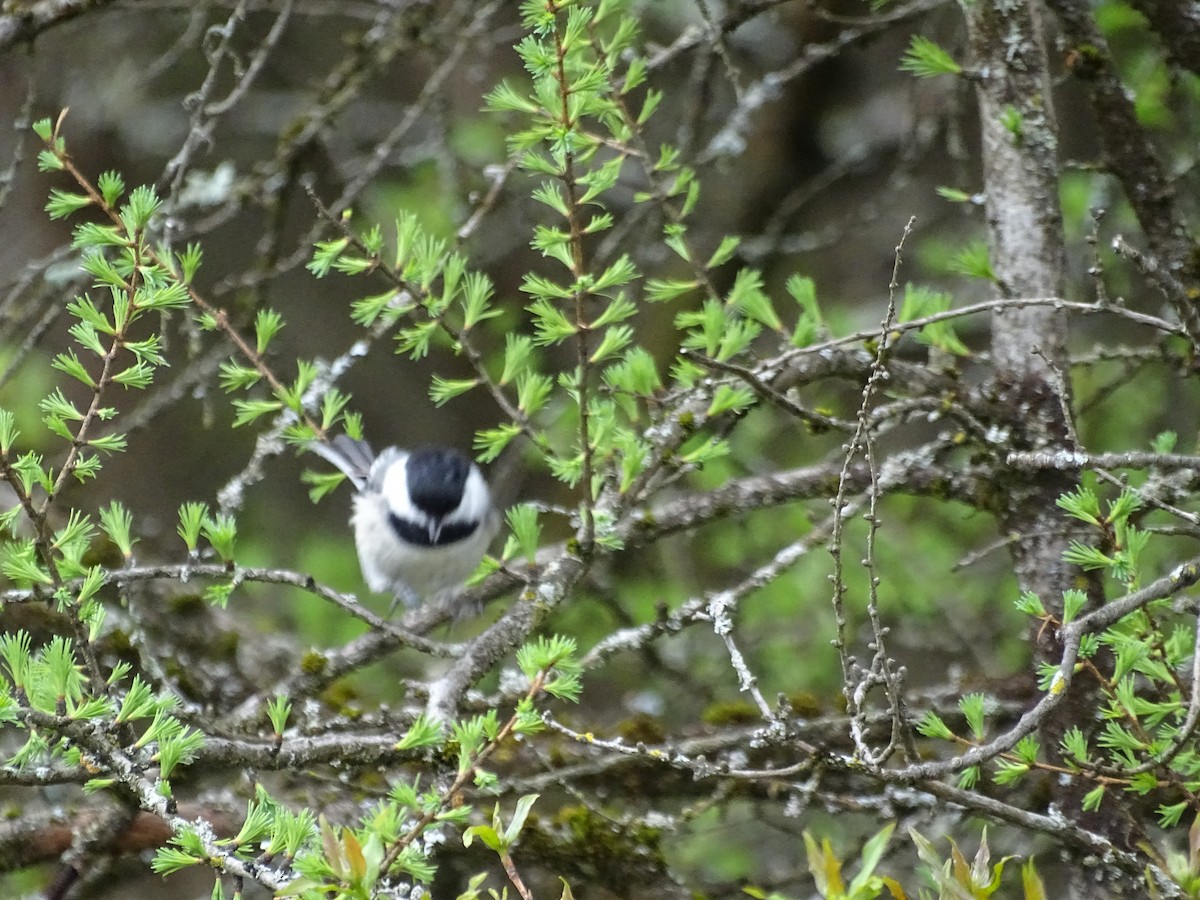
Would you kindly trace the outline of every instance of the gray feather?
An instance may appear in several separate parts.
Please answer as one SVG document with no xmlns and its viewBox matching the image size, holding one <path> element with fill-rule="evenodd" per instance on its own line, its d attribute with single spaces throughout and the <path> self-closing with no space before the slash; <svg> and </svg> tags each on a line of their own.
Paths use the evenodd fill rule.
<svg viewBox="0 0 1200 900">
<path fill-rule="evenodd" d="M 368 477 L 376 456 L 367 442 L 353 439 L 341 433 L 328 442 L 315 442 L 309 445 L 309 449 L 332 464 L 350 478 L 357 490 L 361 490 L 367 482 Z"/>
</svg>

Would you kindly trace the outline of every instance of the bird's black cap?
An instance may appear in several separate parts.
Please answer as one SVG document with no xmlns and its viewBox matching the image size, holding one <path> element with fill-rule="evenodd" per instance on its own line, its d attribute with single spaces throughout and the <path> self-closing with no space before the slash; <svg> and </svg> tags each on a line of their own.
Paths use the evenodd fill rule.
<svg viewBox="0 0 1200 900">
<path fill-rule="evenodd" d="M 428 447 L 412 450 L 406 464 L 407 485 L 412 502 L 421 511 L 435 518 L 445 517 L 459 506 L 470 469 L 470 461 L 458 451 L 443 447 Z"/>
</svg>

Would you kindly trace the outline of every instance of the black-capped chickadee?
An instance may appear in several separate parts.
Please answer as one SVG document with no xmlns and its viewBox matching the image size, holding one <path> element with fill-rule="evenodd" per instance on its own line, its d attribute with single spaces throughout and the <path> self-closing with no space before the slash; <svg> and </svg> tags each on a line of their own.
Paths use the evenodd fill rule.
<svg viewBox="0 0 1200 900">
<path fill-rule="evenodd" d="M 477 465 L 457 450 L 435 446 L 404 450 L 389 446 L 376 457 L 368 444 L 340 434 L 329 443 L 316 443 L 310 448 L 346 474 L 358 490 L 351 519 L 362 574 L 371 591 L 394 594 L 395 600 L 412 607 L 442 590 L 461 584 L 477 567 L 500 524 L 487 483 Z"/>
</svg>

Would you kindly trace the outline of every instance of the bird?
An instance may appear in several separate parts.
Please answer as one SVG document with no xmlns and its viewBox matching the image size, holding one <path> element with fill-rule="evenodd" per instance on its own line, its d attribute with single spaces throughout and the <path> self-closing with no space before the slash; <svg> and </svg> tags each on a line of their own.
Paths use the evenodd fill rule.
<svg viewBox="0 0 1200 900">
<path fill-rule="evenodd" d="M 345 473 L 357 489 L 351 518 L 362 575 L 370 591 L 394 595 L 389 616 L 400 602 L 411 608 L 443 591 L 461 584 L 476 568 L 501 524 L 486 480 L 476 463 L 454 448 L 432 445 L 407 450 L 392 446 L 375 455 L 368 443 L 341 434 L 327 442 L 315 442 L 310 449 Z"/>
</svg>

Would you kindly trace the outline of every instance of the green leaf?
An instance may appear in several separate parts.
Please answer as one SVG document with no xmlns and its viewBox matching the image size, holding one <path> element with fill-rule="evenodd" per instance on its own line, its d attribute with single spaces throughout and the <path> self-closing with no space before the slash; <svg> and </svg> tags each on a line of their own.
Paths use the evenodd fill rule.
<svg viewBox="0 0 1200 900">
<path fill-rule="evenodd" d="M 443 727 L 439 721 L 428 718 L 424 713 L 420 713 L 395 747 L 399 751 L 427 747 L 441 746 L 443 739 Z"/>
<path fill-rule="evenodd" d="M 1063 623 L 1066 624 L 1074 620 L 1078 614 L 1087 605 L 1087 596 L 1085 592 L 1077 589 L 1069 589 L 1063 592 Z"/>
<path fill-rule="evenodd" d="M 155 715 L 161 708 L 158 702 L 154 697 L 151 687 L 141 679 L 141 675 L 135 675 L 129 690 L 123 699 L 116 719 L 118 723 L 143 719 Z"/>
<path fill-rule="evenodd" d="M 95 331 L 109 335 L 115 334 L 116 328 L 98 308 L 88 295 L 84 295 L 71 300 L 67 306 L 67 311 L 80 320 L 82 324 Z M 85 345 L 99 356 L 105 355 L 105 350 L 96 338 L 95 343 L 85 343 Z"/>
<path fill-rule="evenodd" d="M 685 444 L 679 455 L 679 460 L 688 465 L 701 466 L 728 455 L 730 451 L 728 443 L 722 439 L 700 437 L 694 443 Z"/>
<path fill-rule="evenodd" d="M 614 356 L 621 352 L 633 340 L 633 329 L 627 325 L 616 325 L 605 330 L 601 342 L 589 356 L 589 362 L 596 363 Z"/>
<path fill-rule="evenodd" d="M 500 315 L 501 310 L 489 308 L 494 289 L 491 281 L 485 274 L 470 271 L 464 278 L 461 303 L 464 313 L 463 329 L 468 331 L 479 322 Z"/>
<path fill-rule="evenodd" d="M 844 895 L 845 889 L 841 873 L 841 863 L 837 858 L 828 839 L 822 839 L 820 846 L 806 829 L 803 833 L 803 839 L 806 847 L 809 871 L 813 876 L 819 893 L 826 897 L 840 897 Z"/>
<path fill-rule="evenodd" d="M 731 259 L 741 242 L 741 238 L 736 236 L 727 236 L 722 239 L 720 244 L 710 257 L 705 266 L 706 269 L 712 269 L 722 265 Z"/>
<path fill-rule="evenodd" d="M 962 203 L 969 203 L 974 201 L 974 195 L 960 189 L 952 188 L 948 186 L 938 186 L 935 190 L 940 197 L 951 202 Z"/>
<path fill-rule="evenodd" d="M 321 398 L 321 427 L 328 432 L 341 418 L 344 410 L 350 400 L 350 396 L 335 388 L 329 388 Z"/>
<path fill-rule="evenodd" d="M 953 733 L 941 718 L 930 709 L 925 715 L 917 726 L 917 731 L 924 736 L 948 740 L 954 739 Z"/>
<path fill-rule="evenodd" d="M 651 279 L 646 282 L 645 291 L 647 300 L 651 302 L 664 302 L 674 299 L 699 288 L 699 282 L 695 280 L 675 280 Z"/>
<path fill-rule="evenodd" d="M 230 394 L 234 391 L 245 390 L 259 383 L 263 376 L 256 368 L 250 368 L 240 365 L 232 360 L 227 360 L 221 363 L 221 389 Z"/>
<path fill-rule="evenodd" d="M 1045 887 L 1036 870 L 1034 859 L 1029 858 L 1022 867 L 1022 879 L 1024 900 L 1046 900 L 1046 892 Z"/>
<path fill-rule="evenodd" d="M 215 582 L 204 588 L 203 597 L 204 601 L 210 605 L 217 608 L 223 609 L 227 608 L 229 599 L 236 588 L 236 584 L 232 582 Z"/>
<path fill-rule="evenodd" d="M 502 82 L 484 97 L 485 107 L 491 111 L 504 111 L 535 114 L 541 111 L 539 105 L 516 91 L 506 80 Z"/>
<path fill-rule="evenodd" d="M 385 315 L 388 322 L 394 321 L 404 313 L 413 309 L 415 305 L 410 296 L 391 289 L 382 293 L 361 297 L 351 303 L 351 319 L 360 326 L 369 327 Z"/>
<path fill-rule="evenodd" d="M 91 388 L 95 388 L 97 385 L 73 351 L 68 350 L 67 352 L 58 354 L 52 362 L 52 367 L 63 372 Z"/>
<path fill-rule="evenodd" d="M 201 246 L 196 243 L 189 243 L 184 252 L 177 254 L 177 259 L 181 268 L 181 279 L 185 285 L 191 283 L 202 261 L 203 253 Z"/>
<path fill-rule="evenodd" d="M 141 361 L 152 366 L 165 365 L 165 359 L 162 354 L 162 341 L 160 336 L 156 334 L 139 341 L 126 341 L 125 348 Z"/>
<path fill-rule="evenodd" d="M 190 763 L 204 744 L 204 734 L 185 726 L 180 732 L 160 741 L 158 752 L 154 755 L 159 764 L 160 776 L 165 779 L 169 777 L 178 766 Z"/>
<path fill-rule="evenodd" d="M 15 632 L 0 634 L 0 656 L 8 668 L 11 681 L 15 687 L 22 690 L 26 689 L 32 662 L 31 643 L 30 635 L 24 629 Z"/>
<path fill-rule="evenodd" d="M 590 287 L 591 293 L 603 295 L 615 287 L 626 284 L 638 277 L 638 270 L 628 255 L 623 254 L 598 276 Z"/>
<path fill-rule="evenodd" d="M 51 219 L 58 219 L 63 218 L 92 204 L 92 199 L 84 194 L 78 194 L 56 189 L 51 189 L 50 198 L 45 208 Z"/>
<path fill-rule="evenodd" d="M 867 841 L 862 850 L 860 856 L 859 871 L 852 881 L 848 889 L 850 897 L 865 896 L 874 874 L 874 870 L 878 865 L 895 828 L 895 823 L 889 823 Z"/>
<path fill-rule="evenodd" d="M 706 414 L 709 418 L 732 410 L 741 411 L 753 406 L 755 401 L 755 396 L 752 390 L 743 384 L 734 385 L 726 383 L 722 383 L 718 385 Z"/>
<path fill-rule="evenodd" d="M 530 245 L 539 251 L 545 256 L 556 260 L 569 270 L 573 268 L 574 262 L 572 254 L 571 235 L 562 229 L 549 227 L 542 225 L 535 225 L 534 237 Z"/>
<path fill-rule="evenodd" d="M 286 695 L 282 694 L 274 697 L 268 702 L 267 713 L 275 734 L 280 736 L 284 733 L 291 708 L 291 702 Z"/>
<path fill-rule="evenodd" d="M 527 308 L 534 318 L 535 333 L 534 342 L 543 345 L 555 344 L 575 335 L 577 329 L 573 323 L 548 299 L 540 297 L 531 304 Z"/>
<path fill-rule="evenodd" d="M 531 294 L 540 300 L 569 300 L 576 294 L 572 289 L 553 282 L 533 272 L 528 272 L 521 284 L 521 289 L 524 293 Z"/>
<path fill-rule="evenodd" d="M 654 165 L 654 170 L 663 172 L 674 171 L 679 168 L 680 151 L 676 148 L 670 145 L 662 144 L 659 150 L 659 155 Z M 654 195 L 647 195 L 644 199 L 652 199 Z"/>
<path fill-rule="evenodd" d="M 0 452 L 6 455 L 10 452 L 14 444 L 20 433 L 15 424 L 15 417 L 13 413 L 6 409 L 0 409 Z"/>
<path fill-rule="evenodd" d="M 139 359 L 133 364 L 111 376 L 114 383 L 120 384 L 128 388 L 145 388 L 153 382 L 154 368 Z"/>
<path fill-rule="evenodd" d="M 898 318 L 899 322 L 908 322 L 949 311 L 954 299 L 947 293 L 934 291 L 924 287 L 908 284 L 906 288 Z M 967 355 L 969 350 L 956 335 L 948 319 L 924 325 L 917 336 L 920 341 L 943 351 L 957 355 Z"/>
<path fill-rule="evenodd" d="M 646 123 L 660 104 L 664 96 L 662 92 L 656 89 L 648 89 L 644 98 L 642 107 L 638 114 L 636 121 L 638 125 L 642 125 Z M 626 87 L 628 88 L 628 75 Z M 634 70 L 631 65 L 631 72 Z"/>
<path fill-rule="evenodd" d="M 193 501 L 182 504 L 179 510 L 180 524 L 177 529 L 178 533 L 183 539 L 190 553 L 196 552 L 204 524 L 209 516 L 208 505 L 202 502 Z"/>
<path fill-rule="evenodd" d="M 782 323 L 769 298 L 764 292 L 761 274 L 754 269 L 742 269 L 736 274 L 734 284 L 725 301 L 743 314 L 771 329 L 777 331 L 782 331 Z"/>
<path fill-rule="evenodd" d="M 38 153 L 37 162 L 39 171 L 44 172 L 60 171 L 65 168 L 64 163 L 60 157 L 54 152 L 50 150 L 43 150 Z"/>
<path fill-rule="evenodd" d="M 705 301 L 701 309 L 682 312 L 675 317 L 675 325 L 677 329 L 686 329 L 690 332 L 685 338 L 685 345 L 690 349 L 702 349 L 704 354 L 711 357 L 716 355 L 726 331 L 731 326 L 723 305 L 711 299 Z"/>
<path fill-rule="evenodd" d="M 77 591 L 76 601 L 81 607 L 94 597 L 107 580 L 104 570 L 101 566 L 97 565 L 89 568 Z"/>
<path fill-rule="evenodd" d="M 1031 734 L 1026 736 L 1020 740 L 1014 748 L 1013 752 L 1019 757 L 1022 762 L 1031 766 L 1036 764 L 1038 756 L 1040 752 L 1040 746 L 1037 737 Z"/>
<path fill-rule="evenodd" d="M 1116 500 L 1112 501 L 1109 506 L 1109 511 L 1106 518 L 1108 522 L 1118 525 L 1123 523 L 1142 506 L 1142 501 L 1139 495 L 1129 488 L 1124 488 Z"/>
<path fill-rule="evenodd" d="M 578 178 L 579 183 L 585 185 L 587 189 L 579 199 L 579 205 L 590 203 L 598 196 L 614 187 L 619 179 L 622 167 L 625 159 L 624 155 L 617 155 Z"/>
<path fill-rule="evenodd" d="M 1056 501 L 1056 506 L 1064 510 L 1073 517 L 1092 525 L 1099 527 L 1101 514 L 1099 500 L 1091 489 L 1081 486 L 1074 492 L 1061 495 Z"/>
<path fill-rule="evenodd" d="M 238 833 L 232 840 L 233 847 L 241 847 L 259 842 L 269 834 L 271 826 L 273 803 L 265 789 L 258 785 L 256 789 L 256 796 L 247 801 L 247 813 L 243 824 Z"/>
<path fill-rule="evenodd" d="M 153 187 L 146 185 L 141 185 L 133 189 L 126 204 L 121 208 L 120 215 L 127 232 L 131 234 L 144 230 L 153 216 L 157 212 L 160 202 Z"/>
<path fill-rule="evenodd" d="M 405 327 L 396 335 L 397 353 L 407 353 L 414 359 L 419 359 L 428 355 L 431 342 L 438 333 L 440 327 L 436 319 Z"/>
<path fill-rule="evenodd" d="M 128 239 L 116 226 L 102 225 L 88 222 L 80 224 L 73 229 L 72 236 L 72 246 L 78 248 L 94 249 L 107 246 L 126 247 L 130 244 Z"/>
<path fill-rule="evenodd" d="M 235 399 L 232 404 L 237 414 L 233 423 L 233 427 L 238 427 L 251 423 L 264 416 L 278 412 L 283 408 L 283 404 L 277 400 L 257 399 L 247 400 Z"/>
<path fill-rule="evenodd" d="M 510 331 L 505 335 L 505 350 L 503 371 L 498 383 L 504 385 L 508 384 L 528 365 L 532 352 L 533 343 L 531 338 L 525 335 L 518 334 Z"/>
<path fill-rule="evenodd" d="M 678 224 L 669 224 L 663 227 L 664 243 L 684 261 L 691 262 L 691 251 L 685 240 L 686 234 L 685 226 Z M 673 195 L 674 190 L 667 192 Z"/>
<path fill-rule="evenodd" d="M 48 585 L 53 583 L 53 579 L 38 561 L 36 551 L 30 541 L 13 542 L 5 549 L 3 557 L 0 561 L 0 571 L 19 586 L 26 587 L 36 584 Z"/>
<path fill-rule="evenodd" d="M 312 274 L 319 278 L 324 277 L 333 267 L 350 243 L 348 238 L 344 237 L 328 241 L 319 242 L 315 244 L 313 257 L 306 267 Z"/>
<path fill-rule="evenodd" d="M 230 561 L 233 557 L 233 550 L 237 532 L 236 520 L 229 514 L 223 513 L 213 516 L 209 516 L 204 519 L 201 529 L 203 535 L 211 544 L 222 560 Z"/>
<path fill-rule="evenodd" d="M 1098 785 L 1083 795 L 1085 799 L 1081 802 L 1085 812 L 1093 812 L 1099 809 L 1104 799 L 1105 785 Z"/>
<path fill-rule="evenodd" d="M 750 349 L 751 345 L 761 332 L 761 327 L 755 322 L 747 320 L 726 321 L 715 356 L 718 361 L 727 361 Z"/>
<path fill-rule="evenodd" d="M 902 58 L 899 69 L 919 77 L 931 77 L 948 74 L 956 75 L 962 73 L 962 68 L 949 54 L 933 41 L 921 36 L 914 36 Z"/>
<path fill-rule="evenodd" d="M 1115 563 L 1114 559 L 1106 555 L 1098 549 L 1083 544 L 1073 539 L 1068 550 L 1063 553 L 1063 559 L 1067 562 L 1081 567 L 1086 571 L 1111 568 Z"/>
<path fill-rule="evenodd" d="M 100 175 L 97 181 L 97 187 L 106 205 L 110 207 L 115 207 L 124 191 L 124 182 L 122 176 L 117 171 L 106 171 Z"/>
<path fill-rule="evenodd" d="M 614 223 L 614 218 L 610 213 L 606 212 L 594 213 L 582 229 L 584 234 L 592 234 L 611 229 Z"/>
<path fill-rule="evenodd" d="M 132 549 L 135 542 L 131 535 L 132 516 L 119 502 L 114 500 L 107 507 L 101 508 L 99 515 L 101 520 L 102 528 L 117 546 L 127 561 L 132 557 Z"/>
<path fill-rule="evenodd" d="M 494 428 L 481 430 L 476 433 L 474 447 L 478 452 L 480 461 L 485 463 L 490 462 L 497 458 L 507 445 L 522 432 L 518 424 L 508 423 Z"/>
<path fill-rule="evenodd" d="M 450 400 L 474 388 L 480 383 L 478 378 L 452 380 L 433 375 L 429 393 L 436 406 L 441 406 Z"/>
<path fill-rule="evenodd" d="M 1016 608 L 1025 614 L 1040 618 L 1046 615 L 1046 611 L 1039 597 L 1032 592 L 1026 591 L 1019 596 L 1015 603 Z"/>
<path fill-rule="evenodd" d="M 508 846 L 514 845 L 519 836 L 534 802 L 539 798 L 539 794 L 529 794 L 521 797 L 518 801 L 513 816 L 504 833 L 504 843 Z"/>
<path fill-rule="evenodd" d="M 74 642 L 60 635 L 55 635 L 42 649 L 39 660 L 45 667 L 45 676 L 54 697 L 77 700 L 81 697 L 83 680 L 81 666 L 76 662 Z"/>
<path fill-rule="evenodd" d="M 267 308 L 258 310 L 255 321 L 256 343 L 256 351 L 260 355 L 265 353 L 270 342 L 278 333 L 283 326 L 282 316 L 277 312 Z"/>
<path fill-rule="evenodd" d="M 39 408 L 49 416 L 71 421 L 83 421 L 84 415 L 56 388 L 51 394 L 39 401 Z"/>
<path fill-rule="evenodd" d="M 656 361 L 652 355 L 642 347 L 633 347 L 624 356 L 622 360 L 608 367 L 604 373 L 604 381 L 612 386 L 636 395 L 648 397 L 653 395 L 662 385 Z"/>
<path fill-rule="evenodd" d="M 1088 764 L 1090 759 L 1089 747 L 1086 737 L 1078 726 L 1073 726 L 1065 732 L 1061 742 L 1064 756 L 1080 764 Z"/>
<path fill-rule="evenodd" d="M 301 475 L 302 482 L 311 486 L 308 492 L 308 496 L 313 503 L 317 503 L 325 496 L 334 490 L 345 481 L 346 477 L 341 471 L 333 472 L 316 472 L 306 469 Z"/>
<path fill-rule="evenodd" d="M 101 464 L 98 457 L 94 455 L 90 455 L 80 454 L 76 461 L 72 474 L 77 481 L 82 483 L 97 476 L 101 468 Z"/>
<path fill-rule="evenodd" d="M 532 681 L 538 673 L 559 666 L 573 664 L 573 658 L 579 646 L 573 637 L 559 635 L 554 635 L 550 637 L 540 636 L 535 640 L 528 642 L 518 649 L 516 658 L 519 668 L 528 680 Z"/>
<path fill-rule="evenodd" d="M 1151 443 L 1151 448 L 1154 453 L 1161 454 L 1169 454 L 1174 452 L 1177 443 L 1178 437 L 1177 433 L 1173 431 L 1165 431 L 1158 434 Z"/>
<path fill-rule="evenodd" d="M 169 846 L 159 848 L 151 862 L 151 869 L 156 873 L 162 875 L 168 875 L 188 867 L 202 863 L 204 859 Z"/>
<path fill-rule="evenodd" d="M 982 740 L 985 735 L 984 719 L 986 703 L 986 697 L 981 693 L 971 693 L 960 698 L 959 705 L 975 740 Z"/>
<path fill-rule="evenodd" d="M 948 263 L 948 269 L 953 272 L 995 283 L 998 279 L 990 263 L 990 257 L 987 243 L 981 240 L 973 242 L 954 255 Z"/>
<path fill-rule="evenodd" d="M 181 309 L 190 305 L 191 301 L 186 285 L 177 281 L 173 281 L 168 284 L 158 286 L 151 288 L 140 288 L 135 298 L 139 313 L 146 311 L 158 311 L 172 309 Z"/>
<path fill-rule="evenodd" d="M 554 383 L 550 377 L 536 372 L 527 371 L 520 374 L 517 378 L 517 405 L 521 411 L 531 416 L 537 413 L 546 403 L 553 393 Z"/>
<path fill-rule="evenodd" d="M 1004 107 L 1000 115 L 1000 124 L 1012 135 L 1015 145 L 1020 146 L 1024 140 L 1024 117 L 1018 108 L 1010 104 Z"/>
<path fill-rule="evenodd" d="M 812 279 L 799 275 L 793 275 L 786 281 L 785 288 L 800 307 L 800 315 L 792 334 L 792 345 L 798 347 L 807 347 L 821 338 L 826 330 L 821 314 L 821 307 L 817 305 L 816 283 Z"/>
<path fill-rule="evenodd" d="M 506 518 L 519 547 L 530 566 L 535 564 L 541 538 L 541 526 L 538 520 L 538 509 L 533 504 L 523 503 L 509 508 L 506 512 Z"/>
<path fill-rule="evenodd" d="M 629 318 L 637 314 L 637 306 L 622 292 L 610 301 L 600 315 L 589 325 L 593 329 L 598 329 Z"/>
<path fill-rule="evenodd" d="M 477 837 L 487 848 L 499 854 L 504 848 L 501 839 L 495 828 L 488 825 L 476 825 L 465 830 L 462 838 L 464 847 L 469 848 Z"/>
<path fill-rule="evenodd" d="M 547 180 L 541 182 L 532 193 L 533 198 L 554 210 L 565 218 L 569 215 L 569 210 L 557 182 Z"/>
<path fill-rule="evenodd" d="M 1150 647 L 1142 641 L 1119 639 L 1116 649 L 1116 659 L 1111 677 L 1114 682 L 1120 682 L 1139 668 L 1150 652 Z"/>
</svg>

